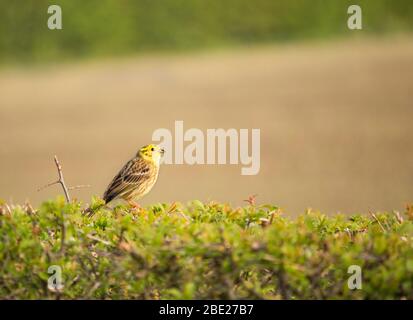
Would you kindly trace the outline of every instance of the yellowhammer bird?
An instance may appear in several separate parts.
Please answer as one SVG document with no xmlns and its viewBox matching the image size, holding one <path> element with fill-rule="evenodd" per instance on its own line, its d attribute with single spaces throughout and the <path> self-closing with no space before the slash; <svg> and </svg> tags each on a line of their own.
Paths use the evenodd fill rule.
<svg viewBox="0 0 413 320">
<path fill-rule="evenodd" d="M 117 199 L 122 199 L 126 201 L 134 207 L 138 206 L 135 201 L 141 198 L 150 192 L 157 180 L 161 158 L 165 150 L 156 145 L 151 144 L 143 147 L 139 150 L 135 157 L 128 161 L 111 182 L 104 193 L 103 198 L 106 204 Z"/>
</svg>

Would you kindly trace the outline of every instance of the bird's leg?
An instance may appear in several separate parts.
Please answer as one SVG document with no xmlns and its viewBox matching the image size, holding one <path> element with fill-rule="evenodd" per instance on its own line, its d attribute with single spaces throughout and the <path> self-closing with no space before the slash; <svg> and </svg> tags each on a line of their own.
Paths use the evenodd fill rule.
<svg viewBox="0 0 413 320">
<path fill-rule="evenodd" d="M 131 207 L 132 208 L 136 210 L 141 210 L 142 208 L 139 204 L 132 200 L 129 200 L 127 201 L 128 203 Z"/>
</svg>

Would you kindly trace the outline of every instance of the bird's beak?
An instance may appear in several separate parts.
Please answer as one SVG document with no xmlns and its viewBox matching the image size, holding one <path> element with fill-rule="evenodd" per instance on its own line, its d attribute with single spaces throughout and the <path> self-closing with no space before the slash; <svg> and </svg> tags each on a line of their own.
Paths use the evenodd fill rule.
<svg viewBox="0 0 413 320">
<path fill-rule="evenodd" d="M 162 147 L 160 150 L 161 155 L 162 155 L 166 152 L 165 151 Z"/>
</svg>

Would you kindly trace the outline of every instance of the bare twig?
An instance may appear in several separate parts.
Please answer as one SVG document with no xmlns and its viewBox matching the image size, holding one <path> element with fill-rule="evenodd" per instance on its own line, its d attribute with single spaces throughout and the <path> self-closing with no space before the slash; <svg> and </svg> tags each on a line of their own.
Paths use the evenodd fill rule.
<svg viewBox="0 0 413 320">
<path fill-rule="evenodd" d="M 399 211 L 393 211 L 394 215 L 395 215 L 396 219 L 397 220 L 399 224 L 401 224 L 405 221 L 404 220 Z"/>
<path fill-rule="evenodd" d="M 67 202 L 70 203 L 70 196 L 64 180 L 61 164 L 59 162 L 57 156 L 54 157 L 54 158 L 56 166 L 57 166 L 59 177 L 58 183 L 60 183 L 64 191 L 66 198 Z"/>
<path fill-rule="evenodd" d="M 77 186 L 68 187 L 68 190 L 72 190 L 84 188 L 89 188 L 92 186 L 90 185 L 75 185 Z"/>
<path fill-rule="evenodd" d="M 11 210 L 10 206 L 6 203 L 4 205 L 7 211 L 8 215 L 11 215 L 12 210 Z"/>
<path fill-rule="evenodd" d="M 64 180 L 62 169 L 62 167 L 56 155 L 55 154 L 54 159 L 55 163 L 58 171 L 59 179 L 56 181 L 48 184 L 38 189 L 38 191 L 42 190 L 46 188 L 56 184 L 60 184 L 62 186 L 66 199 L 67 203 L 69 203 L 71 202 L 69 192 Z"/>
<path fill-rule="evenodd" d="M 98 282 L 95 282 L 91 288 L 90 288 L 88 293 L 87 296 L 87 297 L 91 297 L 94 293 L 99 287 L 101 284 L 101 283 L 97 281 Z"/>
<path fill-rule="evenodd" d="M 30 201 L 26 201 L 25 206 L 24 208 L 26 212 L 28 215 L 32 215 L 36 214 L 36 211 L 29 202 Z"/>
<path fill-rule="evenodd" d="M 276 210 L 274 210 L 270 212 L 270 219 L 269 224 L 272 224 L 274 220 L 275 215 L 276 215 L 280 216 L 282 212 L 281 211 L 279 208 L 275 211 Z"/>
<path fill-rule="evenodd" d="M 85 236 L 90 239 L 104 244 L 108 246 L 112 246 L 114 245 L 110 242 L 99 238 L 89 234 Z"/>
<path fill-rule="evenodd" d="M 384 233 L 386 233 L 386 229 L 385 229 L 380 221 L 374 213 L 370 212 L 372 217 L 374 218 L 381 228 Z"/>
</svg>

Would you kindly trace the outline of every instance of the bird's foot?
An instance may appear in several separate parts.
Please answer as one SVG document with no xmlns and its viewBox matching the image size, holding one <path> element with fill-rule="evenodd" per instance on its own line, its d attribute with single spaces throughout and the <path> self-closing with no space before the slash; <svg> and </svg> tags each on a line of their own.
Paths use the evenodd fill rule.
<svg viewBox="0 0 413 320">
<path fill-rule="evenodd" d="M 142 210 L 142 208 L 139 204 L 134 201 L 128 201 L 128 203 L 133 210 L 140 211 Z"/>
</svg>

